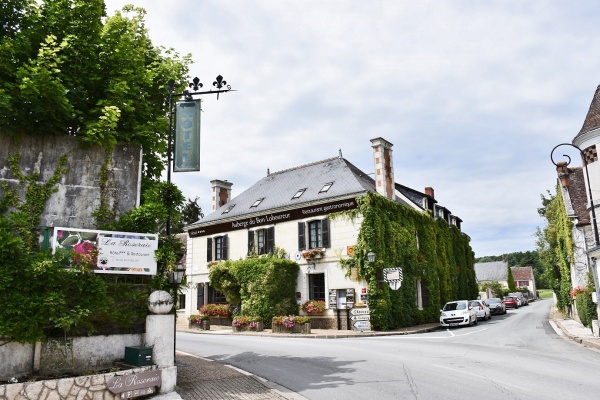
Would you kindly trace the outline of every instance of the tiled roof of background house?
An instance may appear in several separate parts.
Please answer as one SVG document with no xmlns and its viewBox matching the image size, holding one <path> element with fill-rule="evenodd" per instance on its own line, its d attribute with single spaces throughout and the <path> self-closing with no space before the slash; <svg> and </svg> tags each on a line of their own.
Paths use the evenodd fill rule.
<svg viewBox="0 0 600 400">
<path fill-rule="evenodd" d="M 511 267 L 511 271 L 514 279 L 516 281 L 524 281 L 533 280 L 533 270 L 531 266 L 526 266 L 528 267 Z"/>
<path fill-rule="evenodd" d="M 588 199 L 587 198 L 583 171 L 582 167 L 577 167 L 573 168 L 569 168 L 569 177 L 568 192 L 574 210 L 577 216 L 578 221 L 577 225 L 585 225 L 590 224 L 590 215 L 587 208 Z"/>
<path fill-rule="evenodd" d="M 475 263 L 474 266 L 476 277 L 478 282 L 495 281 L 507 281 L 508 275 L 508 263 L 504 261 L 495 261 L 493 262 Z"/>
<path fill-rule="evenodd" d="M 582 135 L 589 131 L 594 129 L 600 127 L 600 86 L 598 86 L 595 93 L 594 97 L 592 101 L 583 125 L 580 131 L 576 136 L 577 137 Z"/>
</svg>

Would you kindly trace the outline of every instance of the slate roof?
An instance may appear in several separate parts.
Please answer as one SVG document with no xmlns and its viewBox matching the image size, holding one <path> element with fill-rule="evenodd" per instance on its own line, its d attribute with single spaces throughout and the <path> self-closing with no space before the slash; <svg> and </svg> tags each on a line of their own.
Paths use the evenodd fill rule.
<svg viewBox="0 0 600 400">
<path fill-rule="evenodd" d="M 598 86 L 595 93 L 591 103 L 583 125 L 580 131 L 576 136 L 577 137 L 581 136 L 587 132 L 600 127 L 600 86 Z"/>
<path fill-rule="evenodd" d="M 355 197 L 370 191 L 375 191 L 375 180 L 342 157 L 336 157 L 276 172 L 270 173 L 246 190 L 201 220 L 187 227 L 191 228 L 228 219 L 235 219 L 278 209 L 292 209 L 320 202 Z M 292 199 L 299 189 L 307 189 L 298 199 Z M 333 182 L 333 184 L 328 191 L 320 193 L 324 185 Z M 265 198 L 257 207 L 250 207 L 260 198 Z M 223 214 L 226 209 L 230 209 L 229 213 Z M 402 205 L 407 203 L 398 200 Z"/>
<path fill-rule="evenodd" d="M 511 267 L 511 271 L 514 279 L 516 281 L 529 281 L 534 279 L 533 270 L 531 266 L 526 266 L 528 267 Z"/>
<path fill-rule="evenodd" d="M 507 281 L 508 277 L 508 263 L 504 261 L 497 261 L 493 262 L 475 263 L 474 266 L 477 282 L 495 281 Z"/>
</svg>

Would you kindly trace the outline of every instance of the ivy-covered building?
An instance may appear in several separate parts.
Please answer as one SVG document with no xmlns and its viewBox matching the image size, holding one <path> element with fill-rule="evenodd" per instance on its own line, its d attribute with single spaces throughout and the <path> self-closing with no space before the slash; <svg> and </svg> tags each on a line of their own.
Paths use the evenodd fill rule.
<svg viewBox="0 0 600 400">
<path fill-rule="evenodd" d="M 351 326 L 346 311 L 357 306 L 369 305 L 372 327 L 379 330 L 438 320 L 440 307 L 445 301 L 475 298 L 478 292 L 473 266 L 473 253 L 469 244 L 469 237 L 460 231 L 462 220 L 437 202 L 432 187 L 420 192 L 395 182 L 391 143 L 382 138 L 371 139 L 375 170 L 374 174 L 365 173 L 340 156 L 268 174 L 237 197 L 231 197 L 231 181 L 213 180 L 213 212 L 201 220 L 188 226 L 187 265 L 188 287 L 185 298 L 185 313 L 189 315 L 205 304 L 225 301 L 209 283 L 210 267 L 223 260 L 234 260 L 281 251 L 300 265 L 296 286 L 296 300 L 299 305 L 309 300 L 324 300 L 327 305 L 326 312 L 310 321 L 316 326 L 345 329 Z M 384 281 L 383 270 L 392 267 L 401 267 L 403 280 L 400 289 L 392 290 Z M 367 261 L 367 253 L 375 253 L 375 261 Z"/>
</svg>

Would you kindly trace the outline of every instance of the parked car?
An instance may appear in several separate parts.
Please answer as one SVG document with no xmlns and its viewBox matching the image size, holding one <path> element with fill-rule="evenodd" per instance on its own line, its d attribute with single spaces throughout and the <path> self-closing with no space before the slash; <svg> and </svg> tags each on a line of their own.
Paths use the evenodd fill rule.
<svg viewBox="0 0 600 400">
<path fill-rule="evenodd" d="M 519 308 L 519 304 L 517 298 L 512 296 L 505 296 L 504 299 L 503 298 L 506 308 L 513 308 L 517 309 Z"/>
<path fill-rule="evenodd" d="M 486 301 L 482 300 L 472 300 L 471 305 L 475 311 L 476 315 L 476 317 L 480 320 L 487 320 L 491 318 L 491 313 L 490 309 L 487 304 Z"/>
<path fill-rule="evenodd" d="M 487 303 L 490 309 L 491 314 L 506 314 L 506 306 L 503 300 L 499 298 L 491 298 L 486 300 Z"/>
<path fill-rule="evenodd" d="M 473 326 L 477 324 L 477 318 L 475 310 L 471 305 L 471 302 L 467 300 L 460 300 L 446 303 L 441 311 L 440 322 L 441 327 L 451 327 L 463 325 Z"/>
<path fill-rule="evenodd" d="M 528 305 L 528 304 L 522 292 L 512 292 L 514 293 L 510 293 L 507 295 L 514 297 L 518 300 L 519 304 L 519 306 L 523 306 Z"/>
</svg>

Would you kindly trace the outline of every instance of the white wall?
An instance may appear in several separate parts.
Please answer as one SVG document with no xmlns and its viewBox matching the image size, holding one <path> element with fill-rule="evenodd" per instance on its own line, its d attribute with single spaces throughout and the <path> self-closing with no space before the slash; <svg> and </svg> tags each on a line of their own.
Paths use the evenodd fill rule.
<svg viewBox="0 0 600 400">
<path fill-rule="evenodd" d="M 339 258 L 348 258 L 347 251 L 348 246 L 353 246 L 356 242 L 362 218 L 359 217 L 352 221 L 341 218 L 330 220 L 330 239 L 331 247 L 326 249 L 326 254 L 324 258 L 317 261 L 310 261 L 315 264 L 315 269 L 309 273 L 325 273 L 326 290 L 335 289 L 354 288 L 357 296 L 356 301 L 360 299 L 361 288 L 366 287 L 366 283 L 354 281 L 345 276 L 345 271 L 340 268 Z M 199 305 L 196 304 L 198 283 L 208 282 L 207 253 L 207 236 L 188 239 L 187 260 L 188 287 L 186 293 L 186 300 L 185 315 L 188 316 L 197 312 Z M 309 218 L 302 220 L 298 220 L 257 227 L 259 229 L 275 226 L 275 246 L 286 251 L 291 260 L 296 260 L 295 256 L 298 249 L 298 222 L 309 222 L 315 218 Z M 228 235 L 229 245 L 228 259 L 232 260 L 245 259 L 247 255 L 248 230 L 244 229 L 216 234 L 211 236 Z M 298 262 L 300 269 L 297 282 L 297 291 L 301 292 L 300 304 L 308 299 L 308 261 L 301 258 Z"/>
</svg>

